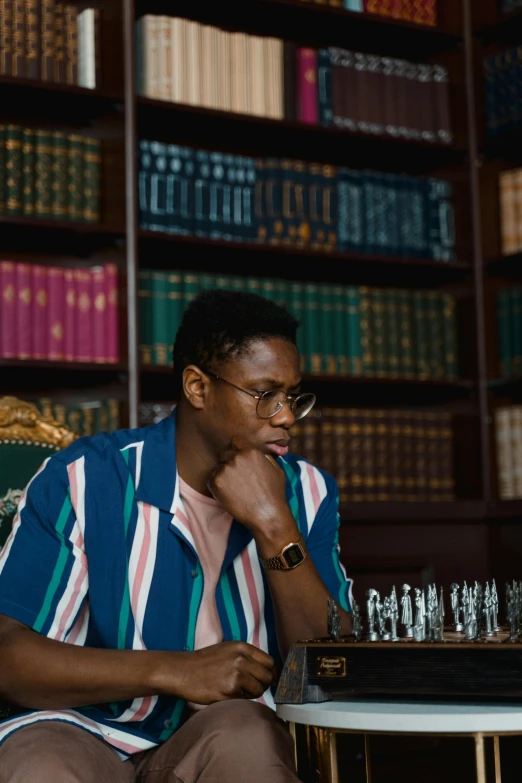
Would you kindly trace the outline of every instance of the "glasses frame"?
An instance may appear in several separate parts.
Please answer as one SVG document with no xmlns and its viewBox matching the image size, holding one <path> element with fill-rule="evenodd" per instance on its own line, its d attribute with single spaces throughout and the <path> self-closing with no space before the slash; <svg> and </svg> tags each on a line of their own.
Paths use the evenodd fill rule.
<svg viewBox="0 0 522 783">
<path fill-rule="evenodd" d="M 313 402 L 306 414 L 299 418 L 304 418 L 312 409 L 316 401 L 316 395 L 310 392 L 300 393 L 296 395 L 288 394 L 285 401 L 278 403 L 279 407 L 274 413 L 269 416 L 262 416 L 259 412 L 259 405 L 262 399 L 269 394 L 273 394 L 273 391 L 268 390 L 260 394 L 254 393 L 240 387 L 215 373 L 205 370 L 206 374 L 213 379 L 218 380 L 246 394 L 257 401 L 256 408 L 256 413 L 259 418 L 266 420 L 271 419 L 281 411 L 286 401 L 286 403 L 295 417 L 295 408 L 300 397 L 313 397 Z"/>
</svg>

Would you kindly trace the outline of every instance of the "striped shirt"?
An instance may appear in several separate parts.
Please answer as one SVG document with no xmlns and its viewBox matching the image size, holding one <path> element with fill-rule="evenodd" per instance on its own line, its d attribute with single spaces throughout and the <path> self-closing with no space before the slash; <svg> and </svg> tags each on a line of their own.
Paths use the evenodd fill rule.
<svg viewBox="0 0 522 783">
<path fill-rule="evenodd" d="M 115 649 L 190 651 L 194 648 L 196 622 L 203 590 L 203 573 L 180 495 L 175 456 L 175 414 L 154 426 L 82 438 L 44 462 L 23 493 L 10 537 L 0 555 L 0 611 L 54 640 L 96 648 Z M 62 721 L 80 726 L 109 743 L 123 757 L 154 747 L 169 738 L 180 724 L 185 702 L 174 697 L 148 696 L 127 701 L 87 706 L 78 709 L 31 711 L 0 722 L 0 745 L 16 730 L 39 721 Z M 225 641 L 242 640 L 268 652 L 280 665 L 273 606 L 252 533 L 234 519 L 216 591 L 216 602 Z M 351 610 L 351 583 L 339 561 L 337 487 L 332 477 L 292 454 L 278 460 L 287 475 L 287 501 L 325 586 L 345 609 Z M 275 706 L 270 688 L 262 697 L 266 704 Z"/>
</svg>

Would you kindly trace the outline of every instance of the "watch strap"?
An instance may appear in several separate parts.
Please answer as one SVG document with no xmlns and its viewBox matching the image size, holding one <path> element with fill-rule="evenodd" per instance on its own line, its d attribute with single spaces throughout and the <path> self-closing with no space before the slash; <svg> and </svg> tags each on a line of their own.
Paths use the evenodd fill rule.
<svg viewBox="0 0 522 783">
<path fill-rule="evenodd" d="M 303 554 L 303 561 L 306 556 L 306 553 L 303 536 L 301 534 L 296 542 L 291 542 L 283 548 L 279 554 L 273 557 L 267 559 L 259 558 L 263 567 L 267 570 L 291 570 L 301 564 L 300 562 L 294 566 L 289 566 L 285 561 L 283 557 L 285 550 L 292 546 L 299 546 Z"/>
</svg>

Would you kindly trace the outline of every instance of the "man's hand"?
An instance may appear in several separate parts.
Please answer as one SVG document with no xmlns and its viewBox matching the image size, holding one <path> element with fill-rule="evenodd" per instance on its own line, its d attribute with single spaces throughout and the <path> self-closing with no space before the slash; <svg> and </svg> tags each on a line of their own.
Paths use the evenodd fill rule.
<svg viewBox="0 0 522 783">
<path fill-rule="evenodd" d="M 176 685 L 176 695 L 194 703 L 207 705 L 219 701 L 236 698 L 245 698 L 250 699 L 260 697 L 275 679 L 276 671 L 274 659 L 260 649 L 243 642 L 225 642 L 188 653 L 183 653 L 181 675 Z"/>
</svg>

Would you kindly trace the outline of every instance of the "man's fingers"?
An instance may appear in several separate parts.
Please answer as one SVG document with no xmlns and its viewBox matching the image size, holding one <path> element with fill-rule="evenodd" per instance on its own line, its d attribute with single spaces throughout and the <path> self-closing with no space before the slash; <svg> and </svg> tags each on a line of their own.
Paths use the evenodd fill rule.
<svg viewBox="0 0 522 783">
<path fill-rule="evenodd" d="M 268 668 L 252 659 L 249 664 L 249 674 L 255 678 L 258 682 L 262 683 L 265 689 L 271 685 L 275 676 L 275 670 L 271 668 Z"/>
<path fill-rule="evenodd" d="M 256 661 L 267 669 L 271 669 L 275 671 L 275 662 L 273 658 L 262 650 L 252 645 L 248 645 L 248 653 L 252 659 Z"/>
<path fill-rule="evenodd" d="M 250 699 L 262 696 L 266 689 L 265 685 L 257 680 L 253 675 L 245 674 L 241 682 L 241 689 L 245 697 Z"/>
</svg>

